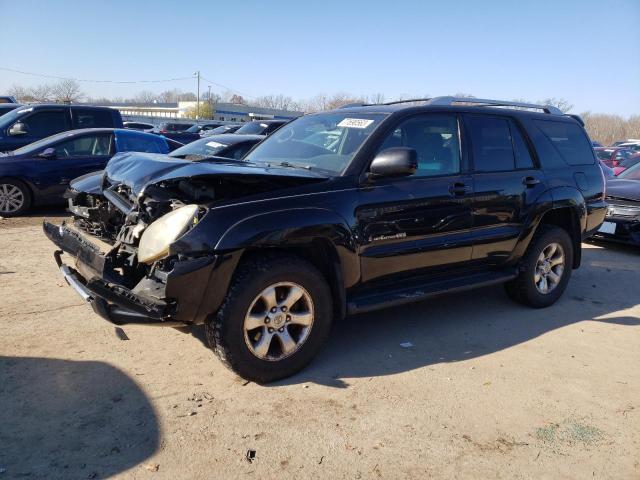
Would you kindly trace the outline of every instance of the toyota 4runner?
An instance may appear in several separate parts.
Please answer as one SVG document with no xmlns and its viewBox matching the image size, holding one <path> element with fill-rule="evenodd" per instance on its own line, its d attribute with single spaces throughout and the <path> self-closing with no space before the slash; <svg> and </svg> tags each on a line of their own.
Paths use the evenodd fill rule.
<svg viewBox="0 0 640 480">
<path fill-rule="evenodd" d="M 465 98 L 441 97 L 380 105 L 358 105 L 297 118 L 256 146 L 240 161 L 210 157 L 192 161 L 151 154 L 125 153 L 111 159 L 97 189 L 70 192 L 70 203 L 82 202 L 91 221 L 76 225 L 43 223 L 44 232 L 58 248 L 54 256 L 67 282 L 103 317 L 116 325 L 153 324 L 178 327 L 204 323 L 210 345 L 224 363 L 242 377 L 263 383 L 296 373 L 314 357 L 329 334 L 332 321 L 353 314 L 424 299 L 440 294 L 503 282 L 512 299 L 535 308 L 547 307 L 560 298 L 581 258 L 581 240 L 596 231 L 605 217 L 604 178 L 580 119 L 548 106 Z M 69 254 L 73 267 L 64 263 L 62 253 Z"/>
</svg>

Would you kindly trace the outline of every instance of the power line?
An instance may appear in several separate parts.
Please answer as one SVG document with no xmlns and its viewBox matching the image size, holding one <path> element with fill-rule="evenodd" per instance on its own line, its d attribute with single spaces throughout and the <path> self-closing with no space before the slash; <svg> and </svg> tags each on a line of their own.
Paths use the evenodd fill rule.
<svg viewBox="0 0 640 480">
<path fill-rule="evenodd" d="M 93 83 L 129 84 L 148 83 L 160 83 L 194 79 L 193 76 L 166 79 L 152 80 L 136 80 L 126 81 L 108 80 L 86 79 L 73 78 L 30 72 L 4 67 L 0 67 L 0 70 L 5 71 L 38 77 L 62 80 L 73 80 L 78 82 Z"/>
<path fill-rule="evenodd" d="M 129 80 L 125 81 L 117 80 L 81 79 L 79 78 L 59 76 L 39 73 L 24 71 L 0 66 L 0 71 L 4 71 L 21 74 L 45 78 L 60 80 L 71 80 L 79 82 L 88 83 L 124 84 L 138 84 L 159 83 L 163 83 L 186 80 L 192 80 L 194 76 L 181 77 L 165 79 L 151 80 Z M 213 81 L 202 76 L 200 78 L 212 84 L 251 99 L 256 99 L 257 97 L 252 95 L 246 94 L 226 85 Z"/>
<path fill-rule="evenodd" d="M 201 76 L 200 78 L 212 84 L 217 86 L 239 94 L 245 97 L 253 99 L 256 99 L 257 97 L 250 95 L 246 94 L 235 89 L 219 83 L 213 81 Z"/>
</svg>

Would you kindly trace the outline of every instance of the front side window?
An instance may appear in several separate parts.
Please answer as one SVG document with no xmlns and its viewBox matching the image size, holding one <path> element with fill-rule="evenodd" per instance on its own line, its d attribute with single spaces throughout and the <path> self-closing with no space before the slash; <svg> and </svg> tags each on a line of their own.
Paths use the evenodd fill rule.
<svg viewBox="0 0 640 480">
<path fill-rule="evenodd" d="M 324 171 L 331 175 L 338 175 L 345 170 L 358 150 L 385 117 L 385 114 L 340 113 L 322 113 L 301 117 L 281 127 L 263 141 L 245 157 L 247 161 L 272 165 L 283 165 Z M 333 137 L 334 141 L 320 139 L 323 135 Z M 235 132 L 240 134 L 244 127 Z"/>
<path fill-rule="evenodd" d="M 469 115 L 464 118 L 470 138 L 473 157 L 474 170 L 480 172 L 496 172 L 513 170 L 515 166 L 515 157 L 509 122 L 507 119 L 481 115 Z"/>
<path fill-rule="evenodd" d="M 107 134 L 90 135 L 74 138 L 60 143 L 55 146 L 56 154 L 57 158 L 85 157 L 94 156 L 108 156 L 110 153 L 111 135 Z"/>
<path fill-rule="evenodd" d="M 400 123 L 385 140 L 379 150 L 380 151 L 395 147 L 408 147 L 416 150 L 418 161 L 418 169 L 413 176 L 424 177 L 456 174 L 460 172 L 460 147 L 458 135 L 458 123 L 455 115 L 441 114 L 432 114 L 413 117 Z"/>
<path fill-rule="evenodd" d="M 591 144 L 585 133 L 577 124 L 573 123 L 543 120 L 534 120 L 536 125 L 548 139 L 559 154 L 565 161 L 568 165 L 586 165 L 594 163 L 593 152 Z"/>
<path fill-rule="evenodd" d="M 20 120 L 20 121 L 26 125 L 29 137 L 46 137 L 51 135 L 69 130 L 70 128 L 67 112 L 63 110 L 51 110 L 47 111 L 42 111 L 34 113 Z"/>
</svg>

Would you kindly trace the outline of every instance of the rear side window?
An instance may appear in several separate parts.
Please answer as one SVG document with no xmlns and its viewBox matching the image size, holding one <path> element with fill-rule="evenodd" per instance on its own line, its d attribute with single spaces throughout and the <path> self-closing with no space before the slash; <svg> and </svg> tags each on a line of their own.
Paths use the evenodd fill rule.
<svg viewBox="0 0 640 480">
<path fill-rule="evenodd" d="M 542 120 L 534 120 L 535 125 L 539 128 L 565 162 L 570 165 L 586 165 L 594 163 L 594 159 L 593 150 L 590 142 L 584 132 L 577 124 Z"/>
<path fill-rule="evenodd" d="M 60 143 L 55 146 L 57 158 L 81 157 L 102 156 L 106 156 L 110 155 L 110 150 L 111 138 L 110 134 L 101 134 L 97 135 L 89 135 L 81 137 L 77 137 Z"/>
<path fill-rule="evenodd" d="M 510 122 L 510 126 L 515 154 L 515 161 L 516 169 L 529 169 L 534 168 L 534 165 L 530 150 L 521 133 L 520 130 L 514 122 Z"/>
<path fill-rule="evenodd" d="M 509 121 L 503 118 L 484 116 L 476 116 L 474 115 L 465 117 L 470 136 L 472 146 L 474 169 L 481 172 L 492 172 L 513 170 L 515 167 L 515 157 L 510 128 Z"/>
<path fill-rule="evenodd" d="M 50 110 L 37 112 L 21 120 L 27 127 L 29 137 L 47 137 L 54 134 L 69 130 L 70 128 L 67 112 L 63 110 Z"/>
<path fill-rule="evenodd" d="M 149 136 L 141 134 L 139 135 L 133 135 L 122 132 L 118 132 L 116 135 L 117 152 L 125 152 L 129 151 L 134 152 L 157 153 L 165 154 L 169 152 L 169 148 L 165 139 L 159 136 L 149 135 Z"/>
<path fill-rule="evenodd" d="M 90 128 L 113 127 L 113 120 L 111 111 L 107 110 L 91 110 L 79 109 L 77 110 L 72 110 L 72 114 L 74 123 L 74 128 Z"/>
</svg>

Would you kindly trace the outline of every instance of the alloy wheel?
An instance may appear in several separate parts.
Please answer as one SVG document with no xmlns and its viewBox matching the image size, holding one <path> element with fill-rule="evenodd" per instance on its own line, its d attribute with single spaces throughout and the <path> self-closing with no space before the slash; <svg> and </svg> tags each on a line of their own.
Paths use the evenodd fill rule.
<svg viewBox="0 0 640 480">
<path fill-rule="evenodd" d="M 14 213 L 20 210 L 24 204 L 25 200 L 24 192 L 17 186 L 10 184 L 0 184 L 0 213 Z"/>
<path fill-rule="evenodd" d="M 553 291 L 560 283 L 565 267 L 565 255 L 562 246 L 558 243 L 554 242 L 545 247 L 540 254 L 536 263 L 534 278 L 537 290 L 543 294 L 547 294 Z"/>
<path fill-rule="evenodd" d="M 314 308 L 311 296 L 302 286 L 291 282 L 279 282 L 266 288 L 255 297 L 245 317 L 244 324 L 244 333 L 245 343 L 253 355 L 262 360 L 271 361 L 279 361 L 291 355 L 300 349 L 308 338 L 314 321 Z"/>
</svg>

